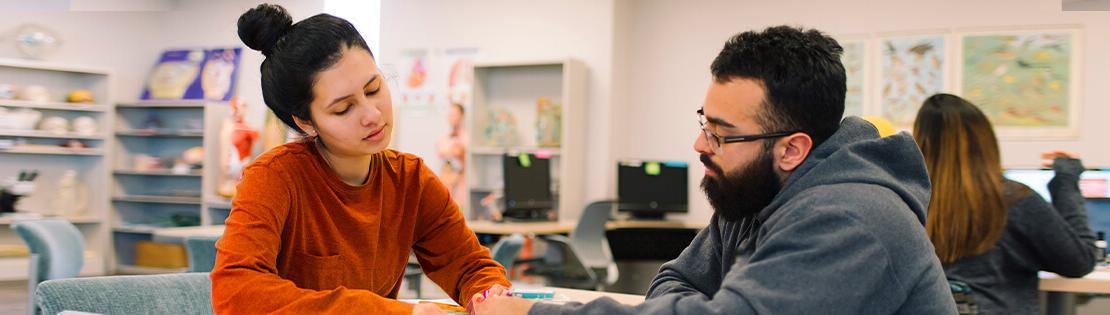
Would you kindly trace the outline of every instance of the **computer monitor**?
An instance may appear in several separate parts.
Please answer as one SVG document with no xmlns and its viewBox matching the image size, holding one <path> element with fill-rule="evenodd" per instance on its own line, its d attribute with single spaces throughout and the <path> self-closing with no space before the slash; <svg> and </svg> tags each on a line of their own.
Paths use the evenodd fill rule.
<svg viewBox="0 0 1110 315">
<path fill-rule="evenodd" d="M 1055 176 L 1054 171 L 1047 169 L 1023 169 L 1016 168 L 1004 170 L 1004 177 L 1024 184 L 1039 194 L 1047 201 L 1051 201 L 1051 197 L 1048 190 L 1048 183 Z M 1110 170 L 1106 169 L 1092 169 L 1086 171 L 1081 175 L 1079 184 L 1082 195 L 1086 198 L 1106 198 L 1110 197 Z"/>
<path fill-rule="evenodd" d="M 688 166 L 686 162 L 678 161 L 650 161 L 627 160 L 618 162 L 618 211 L 630 213 L 634 218 L 645 219 L 663 219 L 667 212 L 688 212 L 688 206 Z"/>
<path fill-rule="evenodd" d="M 551 176 L 550 159 L 540 158 L 528 153 L 519 154 L 505 154 L 502 159 L 503 171 L 505 209 L 503 213 L 503 217 L 510 220 L 543 220 L 548 218 L 547 213 L 554 208 L 554 200 L 551 188 Z"/>
<path fill-rule="evenodd" d="M 1088 223 L 1091 230 L 1096 232 L 1101 231 L 1110 233 L 1110 195 L 1110 169 L 1095 169 L 1086 171 L 1081 175 L 1079 184 L 1082 195 L 1086 198 L 1086 208 L 1088 216 Z M 1047 185 L 1054 175 L 1053 170 L 1043 169 L 1009 169 L 1004 172 L 1005 177 L 1024 184 L 1039 194 L 1046 200 L 1051 202 L 1051 197 L 1048 191 Z"/>
</svg>

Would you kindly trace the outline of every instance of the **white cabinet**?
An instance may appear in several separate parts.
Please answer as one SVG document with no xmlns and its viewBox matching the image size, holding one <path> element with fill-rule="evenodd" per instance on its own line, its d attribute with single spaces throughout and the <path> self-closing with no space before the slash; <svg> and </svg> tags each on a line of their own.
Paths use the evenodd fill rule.
<svg viewBox="0 0 1110 315">
<path fill-rule="evenodd" d="M 575 221 L 584 206 L 585 133 L 586 69 L 581 62 L 571 59 L 561 60 L 477 64 L 474 69 L 473 104 L 467 115 L 468 119 L 469 147 L 467 153 L 467 180 L 470 191 L 468 218 L 475 219 L 483 210 L 479 200 L 492 192 L 504 189 L 502 159 L 503 154 L 531 153 L 550 157 L 552 185 L 558 218 L 564 221 Z M 540 113 L 541 98 L 548 102 L 547 106 L 558 106 L 557 115 L 562 122 L 552 126 L 550 117 Z"/>
<path fill-rule="evenodd" d="M 108 181 L 110 154 L 106 148 L 111 147 L 110 128 L 112 124 L 111 79 L 110 71 L 91 67 L 64 65 L 22 60 L 0 59 L 0 118 L 0 181 L 16 177 L 21 170 L 37 170 L 34 192 L 21 199 L 15 208 L 19 211 L 66 218 L 75 224 L 85 238 L 86 260 L 82 275 L 105 275 L 106 259 L 110 251 L 108 223 Z M 0 280 L 25 279 L 27 274 L 27 256 L 0 255 Z M 0 217 L 0 253 L 17 252 L 24 242 L 9 228 L 12 218 Z M 66 94 L 74 90 L 86 90 L 93 99 L 93 103 L 66 103 Z M 63 178 L 71 170 L 75 176 L 75 185 L 69 185 Z M 46 121 L 58 128 L 48 131 L 40 129 Z M 73 124 L 79 119 L 85 128 L 76 131 Z M 21 91 L 31 91 L 29 96 Z M 18 97 L 36 99 L 27 100 Z"/>
</svg>

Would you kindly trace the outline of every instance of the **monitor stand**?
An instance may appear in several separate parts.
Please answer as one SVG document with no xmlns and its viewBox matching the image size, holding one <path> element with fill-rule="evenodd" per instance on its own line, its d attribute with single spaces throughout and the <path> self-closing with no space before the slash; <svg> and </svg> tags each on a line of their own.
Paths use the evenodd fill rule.
<svg viewBox="0 0 1110 315">
<path fill-rule="evenodd" d="M 634 211 L 629 213 L 632 220 L 649 220 L 660 221 L 665 220 L 665 212 L 658 211 L 660 212 L 653 211 L 649 212 Z"/>
<path fill-rule="evenodd" d="M 525 210 L 521 209 L 517 209 L 509 211 L 505 211 L 502 217 L 502 221 L 507 222 L 527 222 L 548 221 L 552 220 L 548 217 L 549 209 L 529 209 Z"/>
</svg>

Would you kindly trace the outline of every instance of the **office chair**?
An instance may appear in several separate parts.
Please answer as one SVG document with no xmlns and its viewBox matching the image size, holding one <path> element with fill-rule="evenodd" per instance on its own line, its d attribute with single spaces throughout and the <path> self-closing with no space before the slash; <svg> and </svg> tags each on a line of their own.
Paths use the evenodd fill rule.
<svg viewBox="0 0 1110 315">
<path fill-rule="evenodd" d="M 71 222 L 61 219 L 40 219 L 36 220 L 23 220 L 14 222 L 11 226 L 27 245 L 30 251 L 28 281 L 28 314 L 37 314 L 37 308 L 34 303 L 34 295 L 39 283 L 48 280 L 77 277 L 84 264 L 84 240 L 80 231 Z"/>
<path fill-rule="evenodd" d="M 37 305 L 46 314 L 56 314 L 63 311 L 74 311 L 105 314 L 213 314 L 209 273 L 172 273 L 168 274 L 129 276 L 108 276 L 51 280 L 43 282 L 37 291 L 30 295 L 36 299 Z"/>
<path fill-rule="evenodd" d="M 510 274 L 517 257 L 521 250 L 524 242 L 524 237 L 520 234 L 514 234 L 508 237 L 505 237 L 498 241 L 491 249 L 491 257 L 505 268 L 507 277 Z"/>
<path fill-rule="evenodd" d="M 211 272 L 214 266 L 216 255 L 216 250 L 215 245 L 219 237 L 205 236 L 187 236 L 185 239 L 185 245 L 188 261 L 188 267 L 187 272 Z"/>
<path fill-rule="evenodd" d="M 542 275 L 549 279 L 550 285 L 564 287 L 595 290 L 615 283 L 619 276 L 606 236 L 606 225 L 615 202 L 609 201 L 598 201 L 589 204 L 583 212 L 577 225 L 568 238 L 560 235 L 543 235 L 538 237 L 549 245 L 543 259 L 543 264 L 532 269 L 530 273 Z"/>
<path fill-rule="evenodd" d="M 957 304 L 958 314 L 963 315 L 979 315 L 978 307 L 974 302 L 974 298 L 972 293 L 972 289 L 967 283 L 952 279 L 948 279 L 952 295 Z"/>
</svg>

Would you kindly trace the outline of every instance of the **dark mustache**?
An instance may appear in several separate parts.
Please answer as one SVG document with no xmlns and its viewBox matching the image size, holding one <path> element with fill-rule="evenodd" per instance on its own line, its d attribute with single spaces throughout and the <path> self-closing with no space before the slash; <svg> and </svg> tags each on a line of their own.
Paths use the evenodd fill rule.
<svg viewBox="0 0 1110 315">
<path fill-rule="evenodd" d="M 708 168 L 717 174 L 724 175 L 724 173 L 720 166 L 719 166 L 710 160 L 710 159 L 707 155 L 701 154 L 700 159 L 703 164 L 706 168 Z"/>
</svg>

